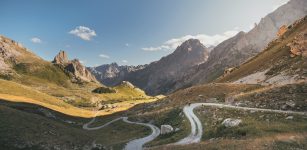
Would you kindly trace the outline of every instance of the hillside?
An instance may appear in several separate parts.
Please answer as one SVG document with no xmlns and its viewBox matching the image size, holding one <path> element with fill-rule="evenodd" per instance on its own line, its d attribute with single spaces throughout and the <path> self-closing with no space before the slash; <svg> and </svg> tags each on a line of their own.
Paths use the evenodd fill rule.
<svg viewBox="0 0 307 150">
<path fill-rule="evenodd" d="M 62 51 L 56 56 L 52 63 L 44 60 L 25 48 L 20 44 L 8 38 L 1 36 L 0 46 L 1 58 L 0 56 L 1 64 L 0 81 L 3 86 L 6 85 L 5 88 L 0 89 L 0 94 L 8 94 L 12 96 L 21 96 L 26 99 L 31 98 L 35 100 L 45 99 L 58 99 L 55 101 L 59 101 L 79 107 L 90 108 L 97 109 L 105 105 L 114 104 L 114 106 L 106 106 L 109 107 L 119 107 L 112 111 L 117 111 L 131 107 L 136 104 L 148 100 L 154 100 L 154 98 L 148 96 L 141 90 L 135 87 L 127 86 L 121 84 L 115 87 L 116 93 L 105 93 L 99 94 L 91 92 L 96 88 L 105 86 L 98 83 L 93 75 L 76 59 L 69 61 L 66 53 Z M 36 95 L 31 92 L 33 94 L 28 94 L 27 90 L 43 93 L 39 96 L 31 97 Z M 52 100 L 44 102 L 49 104 Z"/>
<path fill-rule="evenodd" d="M 307 31 L 307 17 L 304 17 L 288 27 L 286 32 L 277 39 L 273 41 L 268 45 L 264 51 L 233 70 L 231 73 L 227 73 L 222 77 L 215 82 L 229 82 L 251 84 L 281 84 L 294 83 L 300 81 L 306 81 L 307 77 L 307 71 L 306 73 L 307 65 L 307 37 L 306 39 Z"/>
<path fill-rule="evenodd" d="M 211 52 L 209 56 L 208 61 L 196 67 L 192 68 L 187 72 L 180 78 L 176 82 L 173 89 L 178 89 L 188 87 L 194 85 L 206 83 L 210 82 L 222 75 L 227 68 L 237 67 L 248 59 L 256 55 L 260 52 L 266 47 L 268 43 L 275 39 L 278 31 L 281 26 L 285 25 L 287 26 L 293 23 L 297 20 L 307 15 L 307 2 L 304 0 L 291 0 L 286 4 L 280 7 L 274 11 L 263 18 L 261 20 L 253 29 L 246 33 L 240 32 L 235 36 L 217 45 Z"/>
</svg>

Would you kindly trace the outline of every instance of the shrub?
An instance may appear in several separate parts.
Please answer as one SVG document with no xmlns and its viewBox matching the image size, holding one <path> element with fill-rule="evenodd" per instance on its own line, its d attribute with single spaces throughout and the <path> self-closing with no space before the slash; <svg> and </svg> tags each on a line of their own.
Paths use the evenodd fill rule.
<svg viewBox="0 0 307 150">
<path fill-rule="evenodd" d="M 113 88 L 103 87 L 99 87 L 95 89 L 91 92 L 96 93 L 102 94 L 105 93 L 116 93 L 116 90 L 112 89 Z"/>
</svg>

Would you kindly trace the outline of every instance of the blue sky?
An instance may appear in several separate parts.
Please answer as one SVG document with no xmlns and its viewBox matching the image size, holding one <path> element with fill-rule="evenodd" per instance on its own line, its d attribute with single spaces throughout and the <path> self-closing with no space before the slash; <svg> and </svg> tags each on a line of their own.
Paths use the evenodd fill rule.
<svg viewBox="0 0 307 150">
<path fill-rule="evenodd" d="M 289 0 L 174 0 L 83 0 L 1 0 L 0 5 L 0 34 L 13 39 L 21 43 L 46 60 L 52 60 L 55 55 L 61 50 L 67 51 L 70 59 L 77 58 L 83 62 L 86 66 L 92 66 L 115 62 L 126 65 L 135 65 L 148 63 L 157 60 L 170 53 L 183 41 L 189 38 L 199 38 L 205 46 L 215 45 L 242 30 L 247 31 L 264 16 Z"/>
</svg>

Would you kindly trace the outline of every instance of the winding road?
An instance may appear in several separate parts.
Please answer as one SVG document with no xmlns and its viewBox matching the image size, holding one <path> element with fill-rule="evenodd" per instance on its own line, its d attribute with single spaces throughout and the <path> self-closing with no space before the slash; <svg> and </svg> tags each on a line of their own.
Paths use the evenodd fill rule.
<svg viewBox="0 0 307 150">
<path fill-rule="evenodd" d="M 265 112 L 279 113 L 290 114 L 303 115 L 307 115 L 307 112 L 297 112 L 293 111 L 275 110 L 271 109 L 253 108 L 236 106 L 216 103 L 195 103 L 188 105 L 184 106 L 183 111 L 185 115 L 188 119 L 190 123 L 191 127 L 191 133 L 186 137 L 173 144 L 167 144 L 170 145 L 183 145 L 200 142 L 203 132 L 203 128 L 201 122 L 197 116 L 193 113 L 194 108 L 202 106 L 207 106 L 223 108 L 230 108 L 240 110 L 247 110 Z M 127 123 L 132 124 L 140 125 L 148 127 L 152 130 L 151 134 L 145 137 L 132 140 L 132 141 L 128 142 L 124 148 L 124 150 L 142 150 L 144 145 L 145 144 L 153 140 L 157 137 L 158 137 L 160 133 L 160 129 L 157 127 L 149 123 L 147 123 L 133 122 L 128 120 L 128 117 L 120 117 L 115 119 L 100 126 L 94 127 L 90 127 L 88 126 L 95 122 L 95 116 L 92 120 L 87 123 L 83 124 L 83 129 L 88 130 L 97 130 L 105 127 L 119 120 L 122 120 Z"/>
<path fill-rule="evenodd" d="M 144 126 L 149 127 L 152 131 L 153 132 L 149 135 L 145 137 L 132 140 L 133 141 L 128 142 L 124 148 L 124 150 L 141 150 L 143 149 L 143 145 L 151 141 L 157 137 L 160 133 L 160 129 L 157 127 L 153 125 L 148 123 L 144 123 L 134 122 L 128 120 L 128 117 L 120 117 L 115 119 L 100 126 L 94 127 L 90 127 L 88 126 L 95 122 L 95 118 L 97 117 L 94 117 L 92 120 L 87 123 L 86 122 L 83 126 L 83 129 L 88 130 L 97 130 L 105 127 L 119 120 L 122 120 L 127 123 L 131 124 L 135 124 Z M 97 115 L 97 112 L 96 114 L 95 116 Z"/>
<path fill-rule="evenodd" d="M 182 145 L 200 142 L 202 136 L 203 130 L 202 124 L 201 123 L 198 117 L 193 113 L 194 108 L 201 106 L 209 106 L 223 108 L 229 108 L 241 110 L 248 110 L 264 112 L 283 113 L 287 114 L 306 115 L 307 115 L 307 112 L 301 112 L 289 111 L 277 110 L 269 109 L 255 108 L 243 107 L 230 105 L 215 103 L 192 103 L 194 104 L 187 105 L 183 108 L 183 112 L 190 122 L 191 126 L 191 133 L 186 137 L 179 141 L 173 144 L 176 145 Z"/>
</svg>

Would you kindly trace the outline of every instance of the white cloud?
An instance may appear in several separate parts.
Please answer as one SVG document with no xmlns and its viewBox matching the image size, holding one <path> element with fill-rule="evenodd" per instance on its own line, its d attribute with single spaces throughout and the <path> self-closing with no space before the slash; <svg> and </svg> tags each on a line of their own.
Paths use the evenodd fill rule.
<svg viewBox="0 0 307 150">
<path fill-rule="evenodd" d="M 109 56 L 104 54 L 100 54 L 99 57 L 103 58 L 108 59 L 111 57 Z"/>
<path fill-rule="evenodd" d="M 126 60 L 122 60 L 122 63 L 128 63 L 128 61 Z"/>
<path fill-rule="evenodd" d="M 129 43 L 125 43 L 125 46 L 128 47 L 131 45 Z"/>
<path fill-rule="evenodd" d="M 162 50 L 162 48 L 160 47 L 149 47 L 145 48 L 142 48 L 142 50 L 147 51 L 155 51 Z"/>
<path fill-rule="evenodd" d="M 165 42 L 161 45 L 157 47 L 148 47 L 142 48 L 142 50 L 146 51 L 150 51 L 169 50 L 173 50 L 175 49 L 185 41 L 192 38 L 195 39 L 199 39 L 201 43 L 205 45 L 206 47 L 215 46 L 222 42 L 223 41 L 237 34 L 240 31 L 234 30 L 229 30 L 231 31 L 227 31 L 222 34 L 217 34 L 212 36 L 204 34 L 192 35 L 187 35 L 182 37 L 171 39 Z"/>
<path fill-rule="evenodd" d="M 77 27 L 69 32 L 69 33 L 79 37 L 84 40 L 88 40 L 87 41 L 91 40 L 92 37 L 96 36 L 96 35 L 95 31 L 87 27 L 83 26 L 79 26 Z"/>
<path fill-rule="evenodd" d="M 36 37 L 34 37 L 30 39 L 32 41 L 30 42 L 37 43 L 41 43 L 42 41 L 42 40 Z"/>
</svg>

